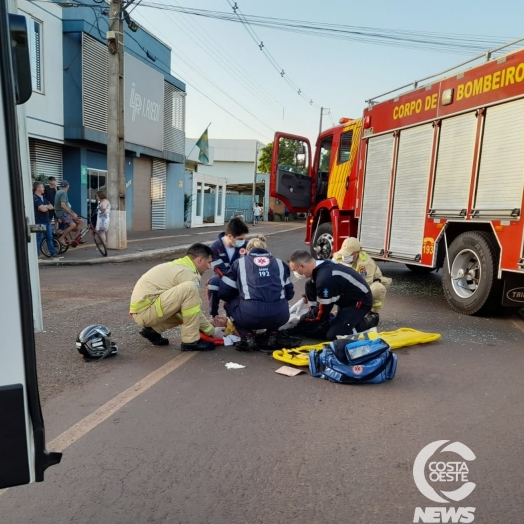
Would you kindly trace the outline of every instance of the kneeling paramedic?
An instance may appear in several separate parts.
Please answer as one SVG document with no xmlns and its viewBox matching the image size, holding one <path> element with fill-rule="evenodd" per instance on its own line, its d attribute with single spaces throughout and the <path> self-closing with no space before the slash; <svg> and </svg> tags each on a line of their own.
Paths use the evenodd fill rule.
<svg viewBox="0 0 524 524">
<path fill-rule="evenodd" d="M 288 301 L 294 297 L 294 290 L 290 278 L 290 270 L 288 265 L 268 252 L 265 237 L 260 236 L 250 240 L 246 249 L 247 255 L 234 262 L 230 270 L 222 279 L 219 284 L 219 296 L 226 302 L 225 307 L 228 316 L 232 318 L 237 331 L 242 338 L 236 349 L 248 351 L 256 349 L 254 331 L 258 329 L 266 329 L 268 333 L 268 338 L 265 344 L 267 347 L 276 345 L 277 329 L 289 321 L 289 308 Z"/>
<path fill-rule="evenodd" d="M 351 237 L 344 240 L 340 251 L 334 253 L 333 258 L 335 261 L 353 268 L 364 278 L 370 287 L 372 293 L 373 301 L 372 312 L 378 313 L 383 304 L 387 292 L 386 288 L 392 283 L 392 278 L 384 277 L 373 259 L 366 253 L 362 250 L 360 242 L 355 237 Z"/>
<path fill-rule="evenodd" d="M 211 250 L 207 245 L 196 243 L 189 248 L 185 257 L 155 266 L 143 275 L 136 284 L 131 297 L 130 314 L 136 323 L 143 328 L 139 333 L 155 345 L 161 346 L 169 343 L 167 338 L 162 337 L 161 333 L 173 327 L 181 325 L 182 351 L 199 351 L 215 349 L 215 344 L 200 339 L 200 331 L 209 336 L 214 334 L 214 326 L 206 318 L 201 308 L 201 301 L 199 292 L 201 276 L 210 267 L 212 256 Z"/>
<path fill-rule="evenodd" d="M 213 277 L 209 279 L 206 286 L 209 303 L 209 312 L 212 317 L 217 317 L 219 308 L 219 297 L 218 293 L 220 280 L 229 269 L 234 262 L 246 253 L 245 245 L 246 241 L 246 236 L 249 231 L 247 224 L 241 219 L 237 217 L 233 217 L 226 226 L 225 232 L 220 234 L 217 240 L 212 243 L 210 247 L 213 254 L 213 258 L 211 263 L 211 267 L 215 273 Z"/>
<path fill-rule="evenodd" d="M 309 312 L 305 314 L 297 326 L 289 330 L 289 334 L 307 336 L 326 340 L 333 340 L 339 335 L 347 335 L 352 333 L 370 311 L 372 306 L 372 293 L 364 278 L 351 268 L 329 260 L 317 261 L 306 251 L 299 250 L 292 253 L 288 261 L 297 279 L 312 277 L 306 285 L 306 292 L 310 306 Z M 334 305 L 338 305 L 338 312 L 334 320 L 330 323 L 330 313 Z M 312 300 L 313 290 L 316 295 L 316 305 Z"/>
</svg>

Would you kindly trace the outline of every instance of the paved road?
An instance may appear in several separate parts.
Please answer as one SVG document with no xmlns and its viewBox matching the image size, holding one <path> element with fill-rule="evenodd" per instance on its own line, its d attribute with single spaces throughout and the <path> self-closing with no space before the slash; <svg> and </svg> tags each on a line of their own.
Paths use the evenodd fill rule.
<svg viewBox="0 0 524 524">
<path fill-rule="evenodd" d="M 65 434 L 75 442 L 65 449 L 62 464 L 47 471 L 45 483 L 12 489 L 0 496 L 1 524 L 111 524 L 180 523 L 184 524 L 289 523 L 413 523 L 415 507 L 444 507 L 425 498 L 415 487 L 412 474 L 414 459 L 424 446 L 436 440 L 460 441 L 470 447 L 477 458 L 469 463 L 469 478 L 477 487 L 465 501 L 450 505 L 475 507 L 475 523 L 522 523 L 524 445 L 522 427 L 524 347 L 518 322 L 509 318 L 473 318 L 456 315 L 447 308 L 439 288 L 439 274 L 420 278 L 399 266 L 384 265 L 384 272 L 395 279 L 383 310 L 381 327 L 384 331 L 406 326 L 443 334 L 440 342 L 398 351 L 399 364 L 396 378 L 389 383 L 365 387 L 338 386 L 303 374 L 290 379 L 273 373 L 280 364 L 263 354 L 243 354 L 224 348 L 211 354 L 179 355 L 175 330 L 169 334 L 174 345 L 157 349 L 142 341 L 127 314 L 127 303 L 134 281 L 151 266 L 152 262 L 77 268 L 47 268 L 41 272 L 47 332 L 38 336 L 38 353 L 48 442 L 66 446 L 58 437 L 82 419 L 96 413 L 84 425 Z M 82 326 L 101 319 L 110 326 L 121 348 L 120 356 L 97 363 L 83 363 L 73 346 L 76 334 Z M 270 239 L 272 251 L 281 258 L 302 245 L 300 234 L 286 233 Z M 105 404 L 123 392 L 130 400 L 117 410 Z M 226 370 L 227 361 L 246 365 L 242 370 Z M 450 491 L 461 484 L 439 483 L 437 488 Z M 457 460 L 457 454 L 447 452 L 437 460 Z M 134 385 L 149 374 L 148 381 Z"/>
</svg>

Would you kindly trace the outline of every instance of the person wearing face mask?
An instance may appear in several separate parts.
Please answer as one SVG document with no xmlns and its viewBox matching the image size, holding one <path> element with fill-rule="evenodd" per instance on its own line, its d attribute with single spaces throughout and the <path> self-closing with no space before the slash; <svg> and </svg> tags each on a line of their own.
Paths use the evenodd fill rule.
<svg viewBox="0 0 524 524">
<path fill-rule="evenodd" d="M 250 232 L 247 224 L 241 219 L 237 217 L 233 217 L 227 224 L 225 232 L 220 234 L 217 240 L 212 243 L 210 247 L 213 255 L 211 266 L 215 274 L 206 284 L 209 303 L 209 313 L 213 318 L 218 315 L 219 305 L 219 297 L 218 293 L 220 280 L 227 273 L 234 262 L 246 253 L 245 245 L 246 241 L 246 235 Z"/>
<path fill-rule="evenodd" d="M 391 284 L 392 279 L 383 276 L 380 270 L 372 258 L 362 250 L 360 242 L 355 237 L 350 237 L 345 239 L 340 250 L 333 255 L 333 260 L 353 268 L 364 278 L 370 287 L 373 298 L 373 305 L 372 312 L 378 313 L 383 304 L 387 292 L 386 288 Z"/>
<path fill-rule="evenodd" d="M 346 335 L 353 334 L 354 329 L 360 330 L 366 316 L 371 311 L 372 303 L 372 296 L 369 286 L 363 277 L 352 268 L 334 262 L 330 260 L 317 261 L 307 251 L 299 250 L 292 253 L 288 261 L 291 269 L 299 279 L 310 278 L 306 285 L 306 293 L 310 308 L 297 325 L 288 331 L 288 335 L 296 335 L 327 340 L 333 340 L 339 335 Z M 336 304 L 338 309 L 336 317 L 330 319 L 330 313 Z"/>
<path fill-rule="evenodd" d="M 235 348 L 240 351 L 252 351 L 258 349 L 255 339 L 255 330 L 266 329 L 266 338 L 261 343 L 265 349 L 275 349 L 280 340 L 278 329 L 288 322 L 290 316 L 288 301 L 294 297 L 294 289 L 290 279 L 290 270 L 288 264 L 268 253 L 265 237 L 260 236 L 250 240 L 247 246 L 247 255 L 235 261 L 219 283 L 220 298 L 226 301 L 225 307 L 228 317 L 232 318 L 236 329 L 242 338 Z"/>
</svg>

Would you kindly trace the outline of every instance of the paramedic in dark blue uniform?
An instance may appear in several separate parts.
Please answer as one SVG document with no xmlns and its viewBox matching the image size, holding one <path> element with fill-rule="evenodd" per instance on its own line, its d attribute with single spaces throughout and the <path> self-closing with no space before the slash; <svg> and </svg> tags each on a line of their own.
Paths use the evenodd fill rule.
<svg viewBox="0 0 524 524">
<path fill-rule="evenodd" d="M 322 338 L 326 340 L 335 340 L 336 336 L 352 334 L 354 328 L 358 326 L 364 318 L 371 310 L 373 302 L 371 291 L 364 278 L 352 268 L 329 260 L 317 261 L 306 251 L 300 250 L 293 252 L 289 259 L 290 266 L 297 278 L 311 277 L 306 286 L 306 293 L 310 307 L 309 312 L 303 317 L 298 325 L 287 333 L 292 334 Z M 339 308 L 334 320 L 330 323 L 330 314 L 335 304 Z"/>
<path fill-rule="evenodd" d="M 221 280 L 219 284 L 219 296 L 226 302 L 225 307 L 228 316 L 232 318 L 234 325 L 242 339 L 236 348 L 240 350 L 252 350 L 256 348 L 254 330 L 261 329 L 266 329 L 268 334 L 268 340 L 276 340 L 268 342 L 268 346 L 276 342 L 277 329 L 288 322 L 290 315 L 288 301 L 294 297 L 294 290 L 290 278 L 290 269 L 286 263 L 270 254 L 267 250 L 267 245 L 263 236 L 249 240 L 247 248 L 248 254 L 233 263 L 231 269 Z"/>
<path fill-rule="evenodd" d="M 218 315 L 219 303 L 219 299 L 218 292 L 220 279 L 227 273 L 234 262 L 246 253 L 245 245 L 246 241 L 246 236 L 249 231 L 247 224 L 242 219 L 234 217 L 229 222 L 224 233 L 221 233 L 216 241 L 210 245 L 213 255 L 211 266 L 216 275 L 207 281 L 207 291 L 209 303 L 209 313 L 213 318 Z"/>
</svg>

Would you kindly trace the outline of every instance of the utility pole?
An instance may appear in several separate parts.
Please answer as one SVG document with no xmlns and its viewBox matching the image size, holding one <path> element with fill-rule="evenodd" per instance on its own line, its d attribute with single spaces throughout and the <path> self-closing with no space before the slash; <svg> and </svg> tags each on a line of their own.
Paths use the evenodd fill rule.
<svg viewBox="0 0 524 524">
<path fill-rule="evenodd" d="M 321 107 L 320 110 L 320 120 L 319 131 L 319 135 L 322 131 L 322 127 L 323 111 L 324 107 Z"/>
<path fill-rule="evenodd" d="M 109 29 L 107 33 L 108 57 L 108 118 L 107 157 L 108 177 L 107 182 L 108 196 L 111 206 L 111 217 L 109 230 L 107 234 L 107 248 L 123 250 L 127 248 L 126 214 L 125 205 L 125 165 L 124 102 L 124 88 L 123 11 L 122 0 L 111 0 L 109 11 Z"/>
<path fill-rule="evenodd" d="M 256 185 L 256 181 L 258 162 L 258 140 L 256 141 L 255 152 L 254 169 L 253 180 L 252 197 L 253 219 L 253 223 L 255 222 L 254 215 L 255 201 Z"/>
</svg>

